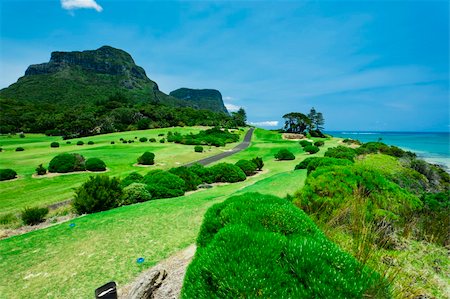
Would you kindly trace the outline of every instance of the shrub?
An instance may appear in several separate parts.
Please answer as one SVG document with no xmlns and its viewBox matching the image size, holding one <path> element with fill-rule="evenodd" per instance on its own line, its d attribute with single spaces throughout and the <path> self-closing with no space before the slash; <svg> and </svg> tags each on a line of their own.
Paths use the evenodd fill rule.
<svg viewBox="0 0 450 299">
<path fill-rule="evenodd" d="M 246 177 L 245 173 L 237 166 L 229 163 L 220 163 L 210 167 L 210 169 L 211 173 L 214 178 L 214 182 L 226 182 L 233 183 L 241 181 L 245 181 Z"/>
<path fill-rule="evenodd" d="M 153 143 L 157 141 L 156 140 L 155 138 L 150 138 L 149 141 Z"/>
<path fill-rule="evenodd" d="M 86 170 L 93 171 L 104 171 L 106 170 L 106 166 L 105 162 L 98 158 L 90 158 L 86 160 L 85 164 Z"/>
<path fill-rule="evenodd" d="M 138 164 L 145 165 L 154 165 L 154 162 L 155 154 L 150 152 L 144 152 L 144 154 L 138 158 Z"/>
<path fill-rule="evenodd" d="M 165 138 L 161 138 L 163 139 L 160 139 L 160 143 L 165 143 Z"/>
<path fill-rule="evenodd" d="M 24 151 L 24 148 L 22 147 L 18 147 L 14 150 L 17 152 L 22 151 Z"/>
<path fill-rule="evenodd" d="M 246 160 L 240 160 L 234 164 L 239 167 L 245 174 L 246 176 L 250 176 L 254 175 L 257 169 L 257 166 L 252 161 Z"/>
<path fill-rule="evenodd" d="M 124 138 L 120 138 L 119 141 L 124 141 Z"/>
<path fill-rule="evenodd" d="M 315 143 L 314 141 L 314 146 L 321 147 L 319 146 L 324 146 L 325 142 L 324 144 L 324 141 L 316 141 Z"/>
<path fill-rule="evenodd" d="M 134 140 L 128 140 L 128 142 L 129 144 L 134 143 Z"/>
<path fill-rule="evenodd" d="M 188 168 L 184 166 L 182 166 L 177 168 L 173 168 L 168 171 L 173 174 L 174 174 L 184 180 L 185 184 L 184 192 L 185 191 L 197 190 L 197 186 L 201 184 L 202 182 L 199 176 Z"/>
<path fill-rule="evenodd" d="M 66 141 L 66 144 L 71 144 L 71 141 Z"/>
<path fill-rule="evenodd" d="M 319 152 L 319 148 L 316 146 L 307 146 L 303 148 L 305 152 L 308 152 L 310 154 L 314 154 L 318 152 Z"/>
<path fill-rule="evenodd" d="M 153 170 L 144 176 L 143 181 L 146 185 L 153 198 L 164 198 L 175 197 L 180 196 L 184 194 L 185 184 L 184 180 L 177 176 L 169 172 L 161 170 Z"/>
<path fill-rule="evenodd" d="M 189 167 L 189 170 L 197 175 L 200 179 L 202 183 L 206 183 L 211 184 L 209 183 L 214 183 L 215 179 L 215 178 L 210 168 L 207 168 L 202 165 L 198 163 L 195 164 Z"/>
<path fill-rule="evenodd" d="M 309 157 L 305 159 L 295 166 L 295 170 L 304 169 L 306 169 L 309 163 L 317 159 L 320 159 L 320 157 Z"/>
<path fill-rule="evenodd" d="M 281 149 L 275 154 L 275 158 L 278 160 L 294 160 L 295 158 L 294 154 L 288 150 L 286 149 Z"/>
<path fill-rule="evenodd" d="M 17 177 L 17 173 L 14 170 L 10 169 L 0 169 L 0 181 L 2 181 L 14 179 Z"/>
<path fill-rule="evenodd" d="M 329 157 L 331 157 L 341 159 L 345 159 L 349 160 L 353 162 L 357 154 L 357 152 L 353 149 L 348 147 L 342 146 L 338 146 L 336 147 L 330 148 L 325 152 L 324 156 Z"/>
<path fill-rule="evenodd" d="M 158 133 L 158 137 L 164 136 L 165 134 L 164 133 L 160 133 L 159 135 Z"/>
<path fill-rule="evenodd" d="M 63 153 L 58 155 L 51 160 L 49 164 L 49 172 L 64 173 L 77 171 L 81 171 L 85 170 L 85 161 L 84 157 L 78 154 Z"/>
<path fill-rule="evenodd" d="M 36 169 L 37 176 L 38 175 L 45 175 L 47 173 L 47 169 L 44 167 L 43 166 L 41 163 Z"/>
<path fill-rule="evenodd" d="M 145 137 L 142 137 L 138 140 L 141 142 L 146 142 L 149 140 Z"/>
<path fill-rule="evenodd" d="M 200 152 L 200 153 L 204 151 L 202 150 L 204 150 L 202 146 L 197 145 L 197 146 L 194 147 L 194 152 Z"/>
<path fill-rule="evenodd" d="M 124 187 L 125 187 L 133 183 L 139 183 L 142 181 L 143 177 L 142 175 L 136 172 L 133 172 L 131 173 L 121 181 L 121 186 Z"/>
<path fill-rule="evenodd" d="M 51 148 L 57 148 L 61 145 L 57 142 L 52 142 L 50 145 Z"/>
<path fill-rule="evenodd" d="M 115 144 L 115 141 L 111 141 L 110 144 Z"/>
<path fill-rule="evenodd" d="M 133 183 L 123 189 L 125 190 L 124 191 L 123 195 L 119 204 L 120 206 L 124 205 L 128 205 L 140 202 L 144 202 L 150 200 L 152 197 L 150 193 L 147 189 L 145 184 L 137 183 Z"/>
<path fill-rule="evenodd" d="M 25 134 L 21 133 L 19 135 L 20 138 L 25 138 Z"/>
<path fill-rule="evenodd" d="M 309 146 L 313 145 L 313 143 L 306 140 L 302 140 L 298 143 L 303 147 Z"/>
<path fill-rule="evenodd" d="M 74 209 L 78 214 L 91 213 L 107 210 L 118 206 L 118 201 L 124 193 L 117 178 L 110 178 L 105 175 L 98 175 L 96 176 L 92 176 L 80 187 L 75 192 L 75 196 L 72 202 Z"/>
<path fill-rule="evenodd" d="M 48 208 L 41 208 L 35 207 L 33 208 L 25 208 L 21 213 L 21 218 L 23 222 L 27 225 L 35 225 L 40 223 L 44 221 L 45 220 L 45 216 L 48 214 L 49 210 Z"/>
<path fill-rule="evenodd" d="M 4 151 L 2 150 L 4 149 L 0 147 L 0 152 Z"/>
<path fill-rule="evenodd" d="M 257 170 L 260 171 L 261 171 L 264 165 L 264 163 L 261 157 L 256 157 L 251 160 L 251 162 L 252 162 L 257 166 Z"/>
<path fill-rule="evenodd" d="M 12 223 L 17 221 L 18 219 L 15 214 L 11 213 L 7 213 L 0 216 L 0 225 L 4 225 Z"/>
<path fill-rule="evenodd" d="M 128 142 L 125 140 L 122 141 L 123 144 L 127 144 Z"/>
<path fill-rule="evenodd" d="M 319 130 L 310 130 L 309 132 L 311 137 L 325 138 L 326 136 Z"/>
<path fill-rule="evenodd" d="M 93 145 L 94 143 L 94 141 L 88 141 L 87 145 L 88 144 L 89 145 Z"/>
<path fill-rule="evenodd" d="M 80 146 L 85 144 L 84 143 L 84 142 L 80 140 L 81 141 L 77 141 L 76 145 Z"/>
</svg>

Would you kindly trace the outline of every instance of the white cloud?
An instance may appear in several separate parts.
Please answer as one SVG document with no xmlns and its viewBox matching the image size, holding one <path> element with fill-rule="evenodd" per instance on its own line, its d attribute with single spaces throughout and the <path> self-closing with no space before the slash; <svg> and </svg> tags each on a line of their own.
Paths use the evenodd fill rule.
<svg viewBox="0 0 450 299">
<path fill-rule="evenodd" d="M 225 96 L 222 98 L 226 101 L 233 101 L 236 99 L 230 96 Z"/>
<path fill-rule="evenodd" d="M 279 121 L 263 121 L 259 122 L 249 122 L 249 124 L 255 126 L 272 127 L 277 127 L 279 125 Z"/>
<path fill-rule="evenodd" d="M 224 103 L 225 106 L 229 112 L 233 112 L 237 111 L 242 107 L 232 104 L 228 103 Z"/>
<path fill-rule="evenodd" d="M 70 10 L 86 8 L 87 9 L 94 9 L 98 12 L 100 12 L 104 9 L 99 5 L 97 4 L 95 0 L 61 0 L 61 5 L 63 9 Z"/>
</svg>

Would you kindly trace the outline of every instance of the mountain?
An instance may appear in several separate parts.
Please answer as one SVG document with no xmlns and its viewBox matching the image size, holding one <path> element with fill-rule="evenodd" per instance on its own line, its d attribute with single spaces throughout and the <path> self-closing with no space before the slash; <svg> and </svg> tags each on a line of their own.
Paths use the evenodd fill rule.
<svg viewBox="0 0 450 299">
<path fill-rule="evenodd" d="M 0 90 L 0 99 L 5 99 L 36 104 L 43 104 L 47 103 L 63 105 L 88 104 L 106 100 L 113 95 L 119 93 L 135 103 L 144 103 L 159 102 L 170 106 L 181 107 L 193 107 L 199 109 L 207 109 L 217 112 L 227 112 L 224 108 L 220 94 L 220 103 L 212 105 L 210 99 L 198 98 L 198 102 L 170 96 L 160 91 L 156 82 L 148 78 L 144 69 L 136 65 L 131 55 L 122 50 L 108 46 L 104 46 L 96 50 L 65 52 L 52 52 L 50 61 L 46 63 L 30 65 L 27 69 L 24 76 L 19 78 L 17 82 L 6 88 Z"/>
<path fill-rule="evenodd" d="M 200 108 L 207 109 L 214 111 L 219 111 L 229 114 L 223 102 L 222 95 L 218 90 L 210 89 L 197 89 L 181 88 L 170 92 L 169 95 L 181 100 L 188 102 L 196 108 Z"/>
</svg>

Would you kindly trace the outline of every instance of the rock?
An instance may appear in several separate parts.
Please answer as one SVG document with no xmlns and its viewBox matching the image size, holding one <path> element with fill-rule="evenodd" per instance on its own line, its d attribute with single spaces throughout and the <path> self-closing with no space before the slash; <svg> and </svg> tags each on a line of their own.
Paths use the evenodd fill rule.
<svg viewBox="0 0 450 299">
<path fill-rule="evenodd" d="M 140 276 L 136 282 L 132 286 L 128 294 L 121 298 L 134 299 L 148 299 L 153 298 L 153 294 L 156 289 L 160 287 L 164 280 L 167 276 L 167 272 L 164 269 L 160 270 L 157 269 L 147 272 Z"/>
</svg>

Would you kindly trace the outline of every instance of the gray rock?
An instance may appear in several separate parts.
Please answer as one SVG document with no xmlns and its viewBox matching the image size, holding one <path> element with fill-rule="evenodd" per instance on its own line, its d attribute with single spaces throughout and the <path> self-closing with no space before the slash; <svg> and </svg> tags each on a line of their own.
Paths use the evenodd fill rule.
<svg viewBox="0 0 450 299">
<path fill-rule="evenodd" d="M 157 269 L 145 273 L 134 283 L 129 292 L 127 296 L 121 298 L 134 299 L 148 299 L 153 298 L 153 292 L 160 287 L 164 280 L 167 276 L 167 272 L 164 270 L 157 270 Z"/>
</svg>

